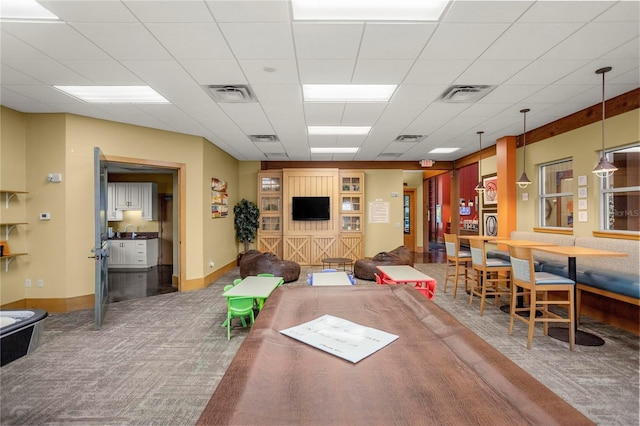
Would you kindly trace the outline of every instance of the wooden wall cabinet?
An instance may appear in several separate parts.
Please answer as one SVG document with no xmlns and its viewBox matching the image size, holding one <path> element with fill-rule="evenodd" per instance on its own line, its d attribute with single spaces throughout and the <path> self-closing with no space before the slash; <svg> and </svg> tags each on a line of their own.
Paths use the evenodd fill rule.
<svg viewBox="0 0 640 426">
<path fill-rule="evenodd" d="M 258 250 L 272 252 L 287 260 L 292 260 L 304 265 L 322 265 L 322 259 L 330 257 L 345 257 L 355 260 L 362 257 L 364 242 L 364 172 L 333 169 L 315 169 L 311 170 L 285 169 L 281 171 L 266 171 L 258 173 L 258 205 L 261 211 L 257 245 Z M 330 196 L 331 208 L 330 221 L 293 221 L 291 213 L 291 199 L 295 196 Z"/>
<path fill-rule="evenodd" d="M 258 208 L 260 209 L 259 230 L 258 229 L 257 249 L 264 252 L 272 252 L 281 257 L 283 256 L 282 247 L 282 240 L 283 230 L 282 226 L 283 216 L 282 209 L 283 205 L 282 192 L 282 172 L 278 171 L 272 172 L 260 172 L 258 175 Z"/>
</svg>

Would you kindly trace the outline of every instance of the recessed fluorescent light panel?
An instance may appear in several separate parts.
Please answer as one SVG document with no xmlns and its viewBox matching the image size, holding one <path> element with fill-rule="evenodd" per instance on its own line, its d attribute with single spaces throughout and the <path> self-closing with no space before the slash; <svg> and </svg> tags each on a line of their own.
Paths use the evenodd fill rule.
<svg viewBox="0 0 640 426">
<path fill-rule="evenodd" d="M 435 148 L 428 153 L 433 154 L 446 154 L 454 152 L 458 150 L 460 148 Z"/>
<path fill-rule="evenodd" d="M 358 147 L 311 147 L 310 152 L 314 154 L 332 154 L 336 153 L 341 154 L 346 154 L 357 153 L 359 149 Z"/>
<path fill-rule="evenodd" d="M 448 3 L 446 0 L 326 0 L 292 0 L 293 20 L 362 20 L 385 21 L 438 21 Z"/>
<path fill-rule="evenodd" d="M 37 21 L 44 20 L 59 20 L 59 18 L 34 0 L 2 0 L 0 10 L 0 18 L 4 20 L 33 20 Z"/>
<path fill-rule="evenodd" d="M 53 86 L 57 89 L 71 96 L 88 103 L 116 104 L 118 103 L 137 104 L 160 103 L 168 103 L 170 102 L 154 90 L 148 86 Z"/>
<path fill-rule="evenodd" d="M 366 135 L 371 131 L 371 126 L 308 126 L 308 134 L 311 135 Z"/>
<path fill-rule="evenodd" d="M 338 84 L 304 84 L 303 89 L 304 101 L 309 102 L 388 102 L 397 87 L 396 85 L 360 85 Z"/>
</svg>

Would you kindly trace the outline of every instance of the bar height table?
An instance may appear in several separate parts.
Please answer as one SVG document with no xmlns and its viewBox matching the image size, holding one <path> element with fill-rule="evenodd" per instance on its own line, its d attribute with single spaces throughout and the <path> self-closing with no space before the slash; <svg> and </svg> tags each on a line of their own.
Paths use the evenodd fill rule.
<svg viewBox="0 0 640 426">
<path fill-rule="evenodd" d="M 575 246 L 537 246 L 532 249 L 564 256 L 568 257 L 568 277 L 572 280 L 576 281 L 577 276 L 576 259 L 579 256 L 627 257 L 626 253 Z M 578 320 L 577 313 L 576 292 L 574 292 L 574 314 L 575 344 L 585 346 L 599 346 L 604 345 L 604 340 L 597 336 L 587 332 L 578 330 L 577 327 Z M 549 327 L 548 335 L 552 337 L 565 342 L 569 342 L 569 333 L 567 328 L 555 327 Z"/>
</svg>

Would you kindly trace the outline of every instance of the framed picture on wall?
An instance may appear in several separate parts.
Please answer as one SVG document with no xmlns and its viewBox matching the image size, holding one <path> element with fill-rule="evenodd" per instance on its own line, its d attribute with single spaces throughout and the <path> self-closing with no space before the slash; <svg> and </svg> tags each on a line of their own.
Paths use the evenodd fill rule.
<svg viewBox="0 0 640 426">
<path fill-rule="evenodd" d="M 483 206 L 497 206 L 497 175 L 495 174 L 489 175 L 483 176 L 483 179 L 482 179 L 485 190 L 483 193 Z"/>
<path fill-rule="evenodd" d="M 485 236 L 498 236 L 498 230 L 497 211 L 484 211 L 483 214 L 483 230 Z"/>
</svg>

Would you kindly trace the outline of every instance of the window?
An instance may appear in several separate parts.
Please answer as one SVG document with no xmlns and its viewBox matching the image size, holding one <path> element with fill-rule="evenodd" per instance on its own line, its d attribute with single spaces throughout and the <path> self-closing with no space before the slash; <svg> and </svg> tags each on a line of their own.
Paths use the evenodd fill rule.
<svg viewBox="0 0 640 426">
<path fill-rule="evenodd" d="M 562 161 L 546 164 L 540 166 L 540 227 L 548 227 L 572 228 L 574 219 L 573 198 L 573 179 L 572 160 L 562 160 Z"/>
<path fill-rule="evenodd" d="M 601 180 L 600 194 L 601 230 L 612 231 L 640 231 L 640 144 L 620 148 L 606 152 L 607 159 L 615 165 L 618 169 L 612 176 Z"/>
</svg>

